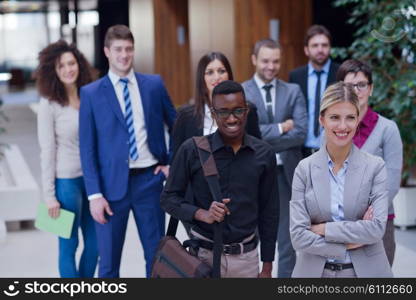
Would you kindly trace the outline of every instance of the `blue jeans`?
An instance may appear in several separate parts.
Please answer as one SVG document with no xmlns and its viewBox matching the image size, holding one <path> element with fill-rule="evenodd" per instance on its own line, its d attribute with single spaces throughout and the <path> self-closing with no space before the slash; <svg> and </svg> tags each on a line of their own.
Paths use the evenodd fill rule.
<svg viewBox="0 0 416 300">
<path fill-rule="evenodd" d="M 60 203 L 62 208 L 75 213 L 75 217 L 71 237 L 68 239 L 59 237 L 59 270 L 61 278 L 88 278 L 94 276 L 98 258 L 98 249 L 94 222 L 89 210 L 89 202 L 87 198 L 84 184 L 82 176 L 77 178 L 65 179 L 56 178 L 55 182 L 56 198 Z M 79 264 L 79 268 L 77 269 L 75 258 L 76 251 L 78 247 L 78 228 L 81 227 L 84 244 L 84 247 Z"/>
</svg>

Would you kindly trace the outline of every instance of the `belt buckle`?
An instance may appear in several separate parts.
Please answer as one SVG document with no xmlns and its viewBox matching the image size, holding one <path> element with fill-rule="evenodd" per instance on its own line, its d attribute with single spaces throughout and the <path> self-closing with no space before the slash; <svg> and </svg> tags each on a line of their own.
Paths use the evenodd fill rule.
<svg viewBox="0 0 416 300">
<path fill-rule="evenodd" d="M 231 254 L 232 249 L 232 245 L 223 245 L 223 254 L 226 255 L 231 255 L 232 253 Z"/>
<path fill-rule="evenodd" d="M 226 255 L 230 255 L 231 247 L 230 245 L 223 245 L 223 254 Z"/>
<path fill-rule="evenodd" d="M 343 264 L 339 263 L 335 263 L 332 265 L 333 269 L 333 270 L 340 271 L 344 270 L 343 269 Z"/>
<path fill-rule="evenodd" d="M 243 243 L 234 243 L 236 244 L 231 244 L 223 245 L 223 253 L 226 255 L 236 255 L 244 253 L 244 248 Z M 240 250 L 239 252 L 237 251 Z"/>
</svg>

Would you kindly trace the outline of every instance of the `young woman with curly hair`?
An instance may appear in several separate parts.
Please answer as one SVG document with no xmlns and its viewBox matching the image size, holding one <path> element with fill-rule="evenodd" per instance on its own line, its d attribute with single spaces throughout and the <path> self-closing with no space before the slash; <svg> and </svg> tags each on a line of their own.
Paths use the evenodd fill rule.
<svg viewBox="0 0 416 300">
<path fill-rule="evenodd" d="M 41 152 L 41 164 L 44 199 L 48 208 L 49 215 L 53 218 L 57 218 L 61 208 L 74 212 L 75 216 L 71 237 L 67 239 L 59 237 L 59 270 L 61 277 L 93 277 L 98 259 L 98 254 L 94 222 L 89 211 L 89 204 L 86 194 L 82 174 L 79 150 L 78 125 L 80 100 L 79 95 L 80 87 L 92 81 L 93 74 L 92 69 L 82 53 L 73 45 L 68 45 L 66 41 L 61 40 L 47 46 L 39 54 L 39 65 L 36 71 L 37 87 L 41 97 L 38 114 L 38 135 Z M 75 259 L 76 251 L 78 247 L 78 231 L 81 227 L 84 245 L 78 268 Z"/>
</svg>

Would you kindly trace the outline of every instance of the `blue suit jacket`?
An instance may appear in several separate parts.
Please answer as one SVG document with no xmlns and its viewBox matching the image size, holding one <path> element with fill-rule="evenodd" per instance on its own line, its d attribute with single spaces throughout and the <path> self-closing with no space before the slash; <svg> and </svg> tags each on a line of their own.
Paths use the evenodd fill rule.
<svg viewBox="0 0 416 300">
<path fill-rule="evenodd" d="M 127 192 L 129 168 L 129 156 L 128 133 L 124 117 L 113 86 L 107 74 L 100 79 L 81 88 L 80 96 L 81 100 L 79 126 L 80 148 L 81 160 L 84 179 L 88 196 L 100 192 L 108 201 L 116 201 L 122 199 Z M 171 147 L 168 148 L 165 142 L 165 136 L 164 123 L 168 126 L 170 134 L 176 115 L 176 111 L 172 104 L 166 89 L 160 76 L 135 73 L 140 92 L 143 108 L 147 133 L 147 141 L 150 151 L 160 164 L 165 165 L 169 163 L 170 159 Z"/>
</svg>

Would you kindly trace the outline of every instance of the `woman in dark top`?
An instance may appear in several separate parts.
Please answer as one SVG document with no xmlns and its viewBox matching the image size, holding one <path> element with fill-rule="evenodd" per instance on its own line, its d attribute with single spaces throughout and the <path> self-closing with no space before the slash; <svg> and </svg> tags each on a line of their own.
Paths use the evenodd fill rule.
<svg viewBox="0 0 416 300">
<path fill-rule="evenodd" d="M 211 109 L 211 97 L 212 91 L 216 85 L 225 80 L 233 80 L 233 76 L 230 64 L 225 55 L 220 52 L 211 52 L 201 57 L 197 67 L 195 95 L 195 105 L 183 105 L 178 111 L 178 115 L 173 130 L 173 152 L 175 156 L 178 149 L 185 140 L 194 136 L 200 136 L 209 134 L 214 132 L 217 128 L 215 121 L 211 116 L 210 107 Z M 249 103 L 250 110 L 248 114 L 246 129 L 246 133 L 261 139 L 261 137 L 258 121 L 257 110 L 254 104 Z"/>
</svg>

